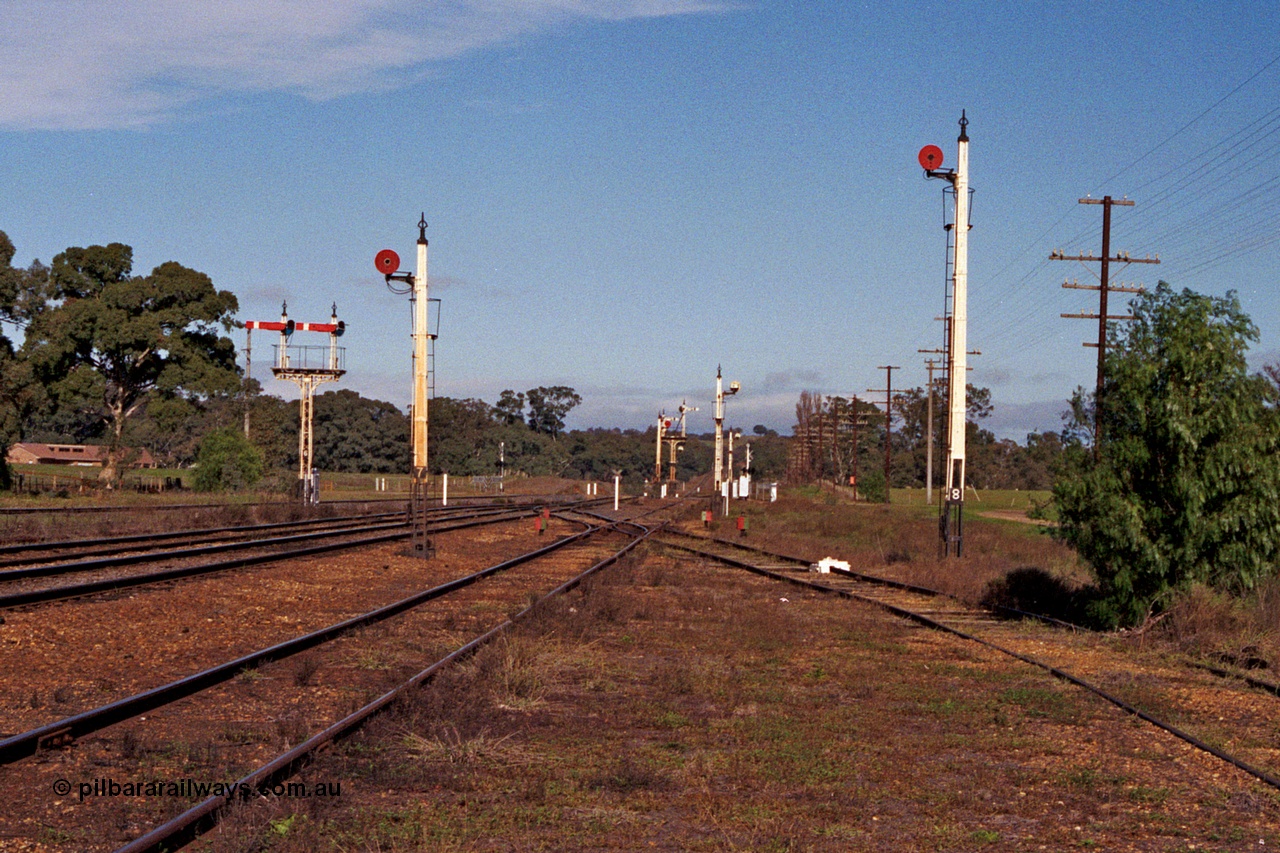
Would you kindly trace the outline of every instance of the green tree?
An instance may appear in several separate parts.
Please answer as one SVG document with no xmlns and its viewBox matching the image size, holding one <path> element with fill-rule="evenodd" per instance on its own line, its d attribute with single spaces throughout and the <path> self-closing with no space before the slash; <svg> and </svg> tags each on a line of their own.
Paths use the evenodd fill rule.
<svg viewBox="0 0 1280 853">
<path fill-rule="evenodd" d="M 1094 568 L 1100 589 L 1094 615 L 1108 623 L 1134 624 L 1170 604 L 1174 592 L 1196 582 L 1229 591 L 1245 590 L 1275 571 L 1280 542 L 1280 418 L 1275 407 L 1280 400 L 1272 384 L 1248 371 L 1244 353 L 1259 334 L 1232 291 L 1222 298 L 1175 290 L 1164 282 L 1134 301 L 1134 321 L 1122 331 L 1112 331 L 1101 401 L 1102 441 L 1096 452 L 1078 443 L 1067 449 L 1053 489 L 1060 522 L 1058 534 Z M 1087 434 L 1081 419 L 1091 414 L 1087 399 L 1077 392 L 1066 434 Z"/>
<path fill-rule="evenodd" d="M 564 418 L 571 410 L 582 402 L 582 398 L 571 387 L 565 386 L 540 387 L 527 391 L 526 397 L 529 409 L 528 424 L 533 431 L 551 436 L 554 441 L 564 429 Z"/>
<path fill-rule="evenodd" d="M 262 452 L 245 439 L 242 432 L 234 428 L 226 428 L 212 431 L 200 445 L 193 484 L 196 490 L 208 492 L 213 491 L 239 490 L 252 487 L 261 479 L 264 468 Z"/>
<path fill-rule="evenodd" d="M 216 290 L 208 276 L 174 262 L 163 263 L 146 276 L 131 276 L 132 248 L 114 242 L 108 246 L 72 247 L 55 257 L 50 271 L 51 301 L 33 315 L 23 348 L 37 376 L 57 399 L 93 400 L 93 415 L 105 424 L 109 450 L 102 477 L 117 480 L 124 425 L 153 394 L 196 397 L 219 393 L 234 393 L 240 384 L 233 342 L 218 332 L 231 330 L 238 301 L 230 292 Z"/>
<path fill-rule="evenodd" d="M 410 418 L 391 403 L 365 398 L 353 390 L 344 389 L 318 395 L 315 399 L 314 417 L 315 463 L 320 470 L 359 473 L 407 473 L 411 467 Z M 293 432 L 296 442 L 296 427 Z"/>
<path fill-rule="evenodd" d="M 430 458 L 432 469 L 458 476 L 497 474 L 498 445 L 501 428 L 494 418 L 494 410 L 484 401 L 472 398 L 462 399 L 440 397 L 433 400 L 429 412 Z"/>
<path fill-rule="evenodd" d="M 297 473 L 298 457 L 299 406 L 297 401 L 286 401 L 271 394 L 253 393 L 248 401 L 251 423 L 249 440 L 263 452 L 267 470 L 278 471 L 286 470 Z M 252 382 L 251 388 L 258 383 Z"/>
<path fill-rule="evenodd" d="M 894 395 L 893 410 L 895 416 L 892 487 L 924 486 L 927 472 L 929 396 L 925 387 L 907 389 Z M 994 435 L 980 426 L 979 422 L 989 417 L 993 410 L 990 390 L 966 384 L 966 480 L 981 488 L 1004 487 L 994 469 L 998 465 L 993 456 L 1009 452 L 1009 447 L 998 448 Z M 945 458 L 947 438 L 948 389 L 939 385 L 933 395 L 934 477 L 936 485 L 945 480 Z"/>
<path fill-rule="evenodd" d="M 517 393 L 510 389 L 502 391 L 498 401 L 493 407 L 493 415 L 498 421 L 507 425 L 511 425 L 524 422 L 524 410 L 526 397 L 524 393 Z"/>
<path fill-rule="evenodd" d="M 16 351 L 13 342 L 0 326 L 0 460 L 4 458 L 10 443 L 25 437 L 27 426 L 34 416 L 47 402 L 47 395 L 33 374 L 30 363 Z M 0 324 L 8 323 L 24 329 L 44 307 L 48 294 L 49 271 L 38 260 L 25 270 L 12 267 L 12 261 L 17 251 L 6 232 L 0 231 Z M 8 468 L 0 461 L 0 489 L 8 489 L 10 484 Z"/>
</svg>

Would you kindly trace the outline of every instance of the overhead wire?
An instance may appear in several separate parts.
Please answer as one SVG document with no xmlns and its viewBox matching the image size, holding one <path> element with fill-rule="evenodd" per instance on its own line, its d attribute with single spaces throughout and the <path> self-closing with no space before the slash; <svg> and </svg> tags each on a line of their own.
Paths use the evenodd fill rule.
<svg viewBox="0 0 1280 853">
<path fill-rule="evenodd" d="M 1248 253 L 1280 241 L 1280 194 L 1271 194 L 1280 176 L 1265 176 L 1242 188 L 1238 179 L 1254 173 L 1259 165 L 1280 162 L 1280 107 L 1276 107 L 1136 185 L 1131 194 L 1154 187 L 1157 192 L 1113 225 L 1112 242 L 1139 241 L 1152 246 L 1165 264 L 1160 270 L 1162 279 L 1173 272 L 1183 276 L 1201 273 Z M 1045 256 L 1007 287 L 983 289 L 1000 305 L 1001 324 L 990 334 L 981 337 L 983 345 L 995 350 L 1016 342 L 1006 355 L 1013 356 L 1042 345 L 1043 335 L 1027 335 L 1029 326 L 1042 321 L 1049 306 L 1065 304 L 1060 288 L 1042 288 L 1028 298 L 1022 292 L 1040 277 L 1049 262 Z M 1179 128 L 1104 179 L 1102 187 L 1145 163 L 1276 65 L 1280 60 L 1279 54 Z M 1045 245 L 1046 238 L 1072 216 L 1068 209 L 987 280 L 994 284 L 1018 267 L 1027 254 Z M 1101 225 L 1096 219 L 1056 245 L 1073 246 L 1100 243 Z M 1237 190 L 1224 199 L 1224 186 Z M 1016 299 L 1017 310 L 1010 310 Z"/>
</svg>

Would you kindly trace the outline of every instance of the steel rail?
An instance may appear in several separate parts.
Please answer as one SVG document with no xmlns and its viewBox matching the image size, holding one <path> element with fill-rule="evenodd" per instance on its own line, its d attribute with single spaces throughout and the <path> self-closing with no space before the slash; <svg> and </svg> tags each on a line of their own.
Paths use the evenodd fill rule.
<svg viewBox="0 0 1280 853">
<path fill-rule="evenodd" d="M 504 634 L 546 601 L 572 590 L 593 574 L 617 562 L 660 528 L 648 528 L 612 555 L 600 561 L 544 595 L 507 620 L 465 644 L 351 714 L 243 777 L 233 785 L 235 791 L 242 792 L 241 798 L 252 795 L 272 783 L 289 777 L 305 766 L 320 749 L 353 733 L 407 692 L 428 682 L 447 666 L 470 657 L 485 645 Z M 114 853 L 160 853 L 181 847 L 215 825 L 220 815 L 233 801 L 234 796 L 214 795 L 119 849 Z"/>
<path fill-rule="evenodd" d="M 128 576 L 0 596 L 0 609 L 60 600 L 184 578 L 220 571 L 309 556 L 403 539 L 411 535 L 402 522 L 397 531 L 338 542 L 240 557 L 138 575 Z M 512 510 L 499 515 L 485 516 L 477 520 L 456 521 L 434 525 L 429 528 L 432 532 L 443 532 L 527 517 L 529 510 Z"/>
<path fill-rule="evenodd" d="M 190 528 L 176 531 L 157 533 L 140 533 L 106 537 L 74 539 L 46 540 L 0 545 L 0 556 L 31 551 L 73 550 L 98 546 L 138 543 L 191 536 L 204 536 L 227 533 L 264 531 L 285 528 L 321 525 L 404 516 L 402 511 L 349 515 L 256 524 Z"/>
<path fill-rule="evenodd" d="M 1083 679 L 1057 667 L 941 622 L 928 616 L 870 596 L 797 578 L 749 564 L 731 557 L 683 545 L 668 542 L 663 544 L 687 551 L 773 579 L 825 593 L 833 593 L 843 597 L 874 605 L 892 614 L 937 631 L 970 641 L 1045 671 L 1060 679 L 1090 692 L 1122 710 L 1168 733 L 1194 747 L 1223 761 L 1274 788 L 1280 789 L 1280 778 L 1268 771 L 1254 766 L 1136 707 L 1124 700 Z"/>
<path fill-rule="evenodd" d="M 370 522 L 391 517 L 399 521 L 383 521 L 379 524 L 361 522 L 343 529 L 315 521 L 302 525 L 312 529 L 284 537 L 260 539 L 208 539 L 194 546 L 174 549 L 172 544 L 149 550 L 134 547 L 105 548 L 100 551 L 78 552 L 62 560 L 58 557 L 42 557 L 4 562 L 0 565 L 17 566 L 39 564 L 25 569 L 0 569 L 0 582 L 57 575 L 66 575 L 165 560 L 184 560 L 216 553 L 261 547 L 273 547 L 279 544 L 370 530 L 385 530 L 408 523 L 402 511 L 370 517 Z M 452 519 L 472 519 L 488 514 L 492 515 L 509 514 L 512 508 L 494 507 L 482 507 L 469 510 L 454 510 L 436 511 L 428 517 L 435 520 Z M 72 561 L 79 557 L 93 557 L 89 560 Z"/>
<path fill-rule="evenodd" d="M 246 507 L 300 507 L 297 502 L 285 500 L 277 501 L 261 501 L 245 503 L 211 503 L 197 504 L 193 503 L 169 504 L 164 503 L 103 506 L 49 506 L 27 507 L 0 507 L 0 516 L 10 515 L 57 514 L 85 514 L 119 512 L 219 509 Z M 329 506 L 343 504 L 370 504 L 396 502 L 401 503 L 407 502 L 407 498 L 374 498 L 376 499 L 324 501 L 317 506 Z"/>
<path fill-rule="evenodd" d="M 309 507 L 287 500 L 242 503 L 168 504 L 161 503 L 149 504 L 102 506 L 74 506 L 0 507 L 0 515 L 65 514 L 150 511 L 220 509 L 247 507 Z M 460 496 L 454 499 L 457 504 L 462 505 L 486 502 L 495 504 L 536 503 L 558 500 L 563 500 L 563 496 L 533 495 L 476 496 Z M 407 504 L 410 498 L 406 492 L 403 497 L 356 499 L 326 500 L 310 507 L 326 507 L 355 504 L 363 505 L 392 503 Z"/>
<path fill-rule="evenodd" d="M 69 550 L 99 546 L 154 541 L 175 538 L 250 531 L 262 531 L 293 527 L 298 528 L 355 521 L 366 521 L 405 516 L 406 509 L 391 512 L 366 513 L 338 516 L 326 516 L 258 524 L 191 528 L 165 533 L 139 533 L 112 537 L 66 540 L 48 540 L 0 545 L 0 556 L 27 551 Z M 456 507 L 428 506 L 427 511 L 431 517 L 463 513 L 469 510 L 484 509 L 498 510 L 517 508 L 518 504 L 490 503 L 486 504 L 466 504 Z M 15 565 L 17 561 L 3 561 L 8 565 Z"/>
<path fill-rule="evenodd" d="M 356 533 L 391 529 L 405 526 L 406 521 L 400 520 L 370 525 L 349 526 L 340 528 L 305 532 L 259 539 L 225 541 L 191 547 L 163 549 L 131 553 L 126 555 L 106 556 L 71 562 L 52 563 L 0 571 L 0 583 L 55 575 L 74 574 L 162 561 L 194 558 L 240 550 L 272 547 L 319 539 L 350 535 Z"/>
<path fill-rule="evenodd" d="M 1183 662 L 1188 667 L 1205 671 L 1222 678 L 1241 681 L 1250 687 L 1280 698 L 1280 684 L 1260 678 L 1225 665 L 1196 660 L 1188 657 Z M 832 567 L 831 573 L 848 578 L 919 594 L 955 599 L 953 595 L 930 588 L 854 571 Z M 1098 634 L 1093 629 L 1047 615 L 998 604 L 982 605 L 986 609 L 1003 615 L 1034 620 L 1072 631 Z M 664 535 L 679 535 L 702 541 L 711 542 L 802 564 L 809 563 L 803 558 L 784 554 L 718 537 L 708 537 L 677 530 L 667 530 Z"/>
<path fill-rule="evenodd" d="M 465 588 L 481 580 L 544 556 L 607 529 L 603 526 L 595 526 L 557 540 L 542 547 L 470 574 L 419 592 L 397 601 L 306 634 L 245 655 L 175 681 L 76 715 L 70 716 L 0 740 L 0 765 L 12 763 L 33 754 L 42 746 L 60 745 L 189 696 L 226 681 L 247 670 L 289 657 L 342 636 L 356 629 L 378 623 L 432 600 Z"/>
<path fill-rule="evenodd" d="M 93 556 L 94 559 L 71 562 L 52 562 L 45 558 L 40 565 L 24 568 L 0 570 L 0 583 L 22 580 L 38 577 L 96 571 L 113 567 L 176 559 L 185 559 L 236 550 L 245 550 L 362 532 L 391 529 L 407 524 L 402 513 L 389 514 L 402 520 L 375 524 L 359 524 L 343 528 L 325 528 L 303 531 L 292 535 L 262 539 L 241 539 L 215 540 L 210 543 L 187 548 L 144 551 L 128 548 L 114 549 L 106 554 L 126 554 L 126 556 L 111 556 L 78 554 L 74 556 Z M 486 507 L 467 510 L 450 510 L 430 516 L 436 520 L 466 519 L 513 513 L 512 509 Z"/>
</svg>

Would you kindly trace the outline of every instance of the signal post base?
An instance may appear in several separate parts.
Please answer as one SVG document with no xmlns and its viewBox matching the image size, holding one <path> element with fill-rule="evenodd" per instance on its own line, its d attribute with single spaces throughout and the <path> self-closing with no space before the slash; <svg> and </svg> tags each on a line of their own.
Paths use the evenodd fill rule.
<svg viewBox="0 0 1280 853">
<path fill-rule="evenodd" d="M 409 508 L 409 520 L 411 533 L 410 546 L 406 555 L 431 560 L 435 555 L 435 547 L 427 532 L 427 509 L 430 503 L 430 485 L 425 470 L 415 471 L 411 487 L 411 498 Z"/>
<path fill-rule="evenodd" d="M 963 499 L 943 501 L 939 518 L 939 526 L 941 554 L 944 558 L 954 556 L 958 558 L 962 556 L 963 536 Z"/>
</svg>

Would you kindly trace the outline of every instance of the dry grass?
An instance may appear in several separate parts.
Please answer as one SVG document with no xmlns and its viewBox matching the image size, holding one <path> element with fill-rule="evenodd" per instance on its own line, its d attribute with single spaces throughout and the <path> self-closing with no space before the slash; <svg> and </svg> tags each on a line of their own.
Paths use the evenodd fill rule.
<svg viewBox="0 0 1280 853">
<path fill-rule="evenodd" d="M 1186 653 L 1240 669 L 1265 670 L 1280 667 L 1280 579 L 1272 578 L 1246 598 L 1236 598 L 1199 586 L 1193 588 L 1174 605 L 1159 624 L 1155 634 Z"/>
<path fill-rule="evenodd" d="M 783 497 L 772 509 L 750 504 L 744 510 L 751 516 L 749 543 L 813 559 L 831 554 L 850 560 L 856 570 L 902 580 L 943 591 L 973 604 L 999 604 L 1083 624 L 1093 575 L 1070 548 L 1052 539 L 1043 527 L 977 517 L 965 517 L 964 560 L 940 559 L 935 510 L 927 507 L 855 503 L 828 494 L 811 499 L 792 494 Z M 1180 651 L 1241 668 L 1260 669 L 1280 668 L 1280 579 L 1272 579 L 1244 597 L 1232 597 L 1197 586 L 1183 595 L 1153 629 L 1132 636 L 1135 642 L 1165 641 Z M 727 535 L 729 525 L 722 520 L 719 535 Z"/>
<path fill-rule="evenodd" d="M 831 554 L 850 561 L 855 570 L 915 583 L 948 593 L 975 604 L 987 595 L 990 586 L 1018 569 L 1035 569 L 1059 581 L 1065 589 L 1077 589 L 1090 581 L 1089 573 L 1070 549 L 1050 538 L 1042 527 L 974 517 L 965 517 L 963 562 L 941 557 L 936 511 L 930 507 L 853 503 L 825 494 L 815 501 L 788 494 L 773 505 L 750 504 L 743 509 L 751 517 L 748 543 L 816 560 Z M 716 533 L 727 536 L 730 525 L 723 519 Z"/>
</svg>

